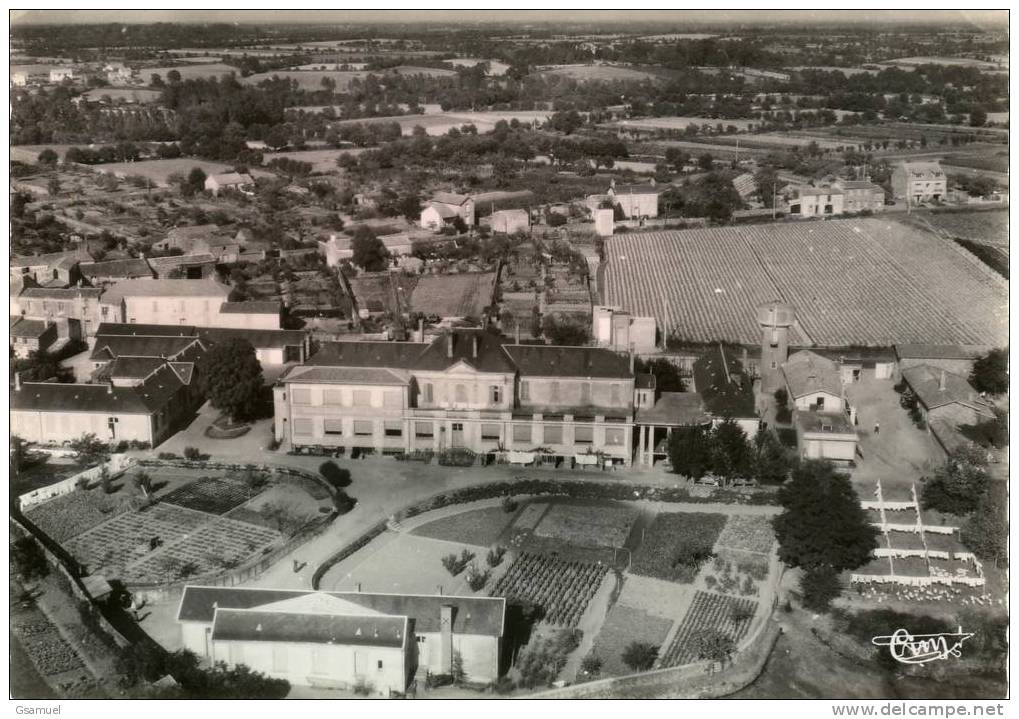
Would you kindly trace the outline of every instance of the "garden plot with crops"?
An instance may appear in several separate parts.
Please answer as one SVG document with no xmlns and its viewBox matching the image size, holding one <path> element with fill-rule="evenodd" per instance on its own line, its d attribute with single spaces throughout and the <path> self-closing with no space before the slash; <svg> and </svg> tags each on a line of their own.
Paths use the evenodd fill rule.
<svg viewBox="0 0 1019 719">
<path fill-rule="evenodd" d="M 726 522 L 726 516 L 722 514 L 696 513 L 666 513 L 658 515 L 646 530 L 642 544 L 633 554 L 630 570 L 633 573 L 683 583 L 692 583 L 704 563 L 711 559 L 716 542 Z"/>
<path fill-rule="evenodd" d="M 697 591 L 692 604 L 668 648 L 660 653 L 659 667 L 677 666 L 698 661 L 697 638 L 700 633 L 707 631 L 716 631 L 724 633 L 731 637 L 736 645 L 742 640 L 748 630 L 757 605 L 754 600 L 734 597 L 722 596 L 708 592 Z"/>
<path fill-rule="evenodd" d="M 513 516 L 501 507 L 489 507 L 459 513 L 429 522 L 412 530 L 412 534 L 429 538 L 480 546 L 489 546 L 495 544 Z"/>
<path fill-rule="evenodd" d="M 627 606 L 618 604 L 609 611 L 601 630 L 594 642 L 592 654 L 602 660 L 601 676 L 618 676 L 634 673 L 622 660 L 622 654 L 629 645 L 635 641 L 661 647 L 673 625 L 673 621 Z"/>
<path fill-rule="evenodd" d="M 224 514 L 246 502 L 256 494 L 241 482 L 225 478 L 204 478 L 178 488 L 162 497 L 162 502 L 177 505 L 185 508 L 218 515 Z"/>
<path fill-rule="evenodd" d="M 765 554 L 770 553 L 775 541 L 775 537 L 770 517 L 766 517 L 746 515 L 731 515 L 717 541 L 717 549 L 728 549 Z"/>
<path fill-rule="evenodd" d="M 25 514 L 42 531 L 57 542 L 64 542 L 124 513 L 132 508 L 125 496 L 105 494 L 99 487 L 88 490 L 80 490 L 46 501 L 27 510 Z"/>
<path fill-rule="evenodd" d="M 545 623 L 568 628 L 575 627 L 601 584 L 608 570 L 607 565 L 563 560 L 552 556 L 525 552 L 519 555 L 504 575 L 500 578 L 491 592 L 491 596 L 503 596 L 510 602 L 530 602 L 542 607 Z"/>
<path fill-rule="evenodd" d="M 535 528 L 533 533 L 540 538 L 560 540 L 582 546 L 623 547 L 626 543 L 638 514 L 636 510 L 623 506 L 589 505 L 579 505 L 560 503 L 554 503 Z"/>
</svg>

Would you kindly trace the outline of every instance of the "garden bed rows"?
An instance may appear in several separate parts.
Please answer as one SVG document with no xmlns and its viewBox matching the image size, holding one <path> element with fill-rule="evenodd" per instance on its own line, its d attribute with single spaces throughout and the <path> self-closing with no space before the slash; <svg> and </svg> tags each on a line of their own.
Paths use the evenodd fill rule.
<svg viewBox="0 0 1019 719">
<path fill-rule="evenodd" d="M 173 490 L 162 498 L 162 502 L 216 515 L 222 515 L 246 502 L 255 495 L 243 483 L 223 478 L 203 478 Z"/>
<path fill-rule="evenodd" d="M 571 628 L 576 626 L 607 572 L 608 566 L 571 561 L 564 561 L 548 555 L 525 553 L 518 556 L 507 572 L 501 577 L 492 591 L 490 596 L 504 596 L 510 601 L 523 601 L 536 604 L 542 608 L 545 621 L 554 625 Z"/>
<path fill-rule="evenodd" d="M 669 647 L 660 657 L 659 666 L 663 668 L 690 663 L 699 660 L 694 638 L 700 632 L 707 630 L 715 630 L 723 632 L 732 637 L 735 645 L 739 643 L 749 629 L 750 619 L 737 620 L 736 615 L 743 611 L 751 618 L 756 608 L 755 600 L 720 595 L 702 591 L 698 591 L 679 628 Z"/>
<path fill-rule="evenodd" d="M 770 518 L 745 515 L 731 515 L 717 541 L 717 547 L 766 554 L 770 552 L 775 541 L 775 537 Z"/>
<path fill-rule="evenodd" d="M 717 540 L 726 522 L 726 515 L 703 513 L 668 513 L 658 515 L 647 529 L 641 546 L 634 552 L 630 568 L 633 573 L 681 583 L 692 583 L 702 564 L 710 559 Z"/>
<path fill-rule="evenodd" d="M 55 541 L 62 543 L 91 529 L 127 511 L 131 508 L 123 496 L 106 494 L 100 488 L 89 490 L 80 490 L 51 499 L 26 511 L 24 515 L 42 531 Z"/>
</svg>

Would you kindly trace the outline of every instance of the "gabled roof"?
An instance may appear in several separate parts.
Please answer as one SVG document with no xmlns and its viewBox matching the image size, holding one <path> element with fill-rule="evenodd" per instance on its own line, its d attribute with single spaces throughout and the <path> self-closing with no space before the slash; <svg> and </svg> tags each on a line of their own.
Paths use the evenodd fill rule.
<svg viewBox="0 0 1019 719">
<path fill-rule="evenodd" d="M 444 371 L 462 361 L 479 372 L 512 373 L 517 369 L 502 350 L 504 340 L 500 335 L 480 329 L 459 329 L 438 337 L 430 343 L 415 363 L 414 369 L 428 371 Z"/>
<path fill-rule="evenodd" d="M 184 385 L 190 385 L 193 378 L 196 362 L 169 362 L 170 366 Z"/>
<path fill-rule="evenodd" d="M 133 357 L 150 357 L 170 359 L 178 359 L 186 350 L 199 343 L 197 337 L 165 337 L 145 336 L 97 335 L 90 358 L 96 361 L 105 361 L 115 359 L 122 356 Z"/>
<path fill-rule="evenodd" d="M 136 379 L 145 379 L 165 365 L 166 361 L 158 357 L 138 357 L 120 356 L 110 363 L 106 369 L 106 374 L 111 378 Z"/>
<path fill-rule="evenodd" d="M 50 326 L 47 322 L 40 320 L 28 319 L 17 317 L 11 317 L 10 330 L 11 337 L 30 339 L 35 339 L 41 337 Z"/>
<path fill-rule="evenodd" d="M 122 323 L 102 322 L 97 329 L 97 336 L 111 335 L 130 336 L 177 337 L 196 337 L 196 326 L 188 325 L 139 324 L 131 323 Z"/>
<path fill-rule="evenodd" d="M 396 594 L 353 592 L 327 592 L 326 594 L 390 616 L 407 617 L 413 620 L 416 633 L 438 633 L 441 609 L 445 605 L 453 607 L 453 633 L 502 636 L 504 628 L 505 599 L 500 597 Z M 248 587 L 222 587 L 186 586 L 179 605 L 177 621 L 211 623 L 217 610 L 232 609 L 264 609 L 268 605 L 316 593 L 310 590 L 283 590 Z"/>
<path fill-rule="evenodd" d="M 901 166 L 912 179 L 942 179 L 946 176 L 943 169 L 938 162 L 905 162 Z"/>
<path fill-rule="evenodd" d="M 788 359 L 781 367 L 786 380 L 790 396 L 794 399 L 817 392 L 824 392 L 838 397 L 842 397 L 842 385 L 840 372 L 836 363 L 809 350 L 803 350 L 790 355 Z"/>
<path fill-rule="evenodd" d="M 173 255 L 161 257 L 153 257 L 147 258 L 149 265 L 158 272 L 163 272 L 171 270 L 177 267 L 192 265 L 215 264 L 216 258 L 212 255 L 208 253 L 191 253 L 193 254 Z"/>
<path fill-rule="evenodd" d="M 213 181 L 222 186 L 227 185 L 234 185 L 253 184 L 254 181 L 250 174 L 245 173 L 229 172 L 210 175 L 208 178 L 209 181 Z"/>
<path fill-rule="evenodd" d="M 57 288 L 26 287 L 20 296 L 30 299 L 49 299 L 61 301 L 70 301 L 82 298 L 90 298 L 97 299 L 102 293 L 101 288 L 83 287 Z"/>
<path fill-rule="evenodd" d="M 636 416 L 637 424 L 655 424 L 671 426 L 699 426 L 710 422 L 712 418 L 707 412 L 703 399 L 698 392 L 664 392 L 653 407 L 639 409 Z"/>
<path fill-rule="evenodd" d="M 398 616 L 364 616 L 286 613 L 251 609 L 218 609 L 215 614 L 211 636 L 212 640 L 258 641 L 389 647 L 402 648 L 405 644 L 407 632 L 407 618 Z"/>
<path fill-rule="evenodd" d="M 10 258 L 9 266 L 13 268 L 17 268 L 41 266 L 54 266 L 61 262 L 69 260 L 72 262 L 89 262 L 93 260 L 92 256 L 84 249 L 73 250 L 29 256 L 14 256 Z"/>
<path fill-rule="evenodd" d="M 439 203 L 447 205 L 460 206 L 467 202 L 471 198 L 465 195 L 454 193 L 439 192 L 434 194 L 431 199 L 432 202 Z"/>
<path fill-rule="evenodd" d="M 901 359 L 932 359 L 955 360 L 973 360 L 987 353 L 990 348 L 982 345 L 947 345 L 925 344 L 897 344 L 894 348 L 897 356 Z"/>
<path fill-rule="evenodd" d="M 104 277 L 133 278 L 150 277 L 154 274 L 146 259 L 122 259 L 97 262 L 82 262 L 79 266 L 81 273 L 87 278 Z"/>
<path fill-rule="evenodd" d="M 247 340 L 257 349 L 280 348 L 302 345 L 308 333 L 302 330 L 264 329 L 225 328 L 211 327 L 196 327 L 197 337 L 205 344 L 210 345 L 236 338 Z"/>
<path fill-rule="evenodd" d="M 504 350 L 516 367 L 521 376 L 548 377 L 578 377 L 630 379 L 634 376 L 630 369 L 628 357 L 604 348 L 505 344 Z"/>
<path fill-rule="evenodd" d="M 410 383 L 410 375 L 404 370 L 397 370 L 386 368 L 356 367 L 330 367 L 298 366 L 289 371 L 282 381 L 287 382 L 299 382 L 376 385 L 406 385 Z"/>
<path fill-rule="evenodd" d="M 955 403 L 961 404 L 986 414 L 990 417 L 994 416 L 992 406 L 988 401 L 982 398 L 963 376 L 930 365 L 920 365 L 903 369 L 902 376 L 916 394 L 918 400 L 929 410 Z"/>
<path fill-rule="evenodd" d="M 443 219 L 450 219 L 459 216 L 457 211 L 445 204 L 433 201 L 429 203 L 429 206 L 433 208 Z"/>
<path fill-rule="evenodd" d="M 874 192 L 885 192 L 881 186 L 869 181 L 849 180 L 841 180 L 837 184 L 845 190 L 866 190 Z"/>
<path fill-rule="evenodd" d="M 22 383 L 21 389 L 10 393 L 12 410 L 28 411 L 145 414 L 151 414 L 163 408 L 183 386 L 179 377 L 166 365 L 157 371 L 141 385 L 134 387 L 114 387 L 102 384 Z"/>
<path fill-rule="evenodd" d="M 219 297 L 224 299 L 230 294 L 230 288 L 211 279 L 127 279 L 115 283 L 107 290 L 102 299 L 104 303 L 113 303 L 125 299 L 137 297 L 157 298 L 164 297 Z"/>
</svg>

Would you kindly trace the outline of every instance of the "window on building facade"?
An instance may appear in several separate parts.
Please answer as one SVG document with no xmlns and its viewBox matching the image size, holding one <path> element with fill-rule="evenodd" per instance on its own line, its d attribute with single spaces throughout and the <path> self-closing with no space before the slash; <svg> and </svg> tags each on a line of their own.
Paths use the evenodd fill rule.
<svg viewBox="0 0 1019 719">
<path fill-rule="evenodd" d="M 377 663 L 377 668 L 378 670 L 382 670 L 383 668 L 383 662 L 382 660 L 378 660 Z"/>
<path fill-rule="evenodd" d="M 497 424 L 481 424 L 481 435 L 483 440 L 489 440 L 498 441 L 500 438 L 500 426 Z"/>
<path fill-rule="evenodd" d="M 292 396 L 292 403 L 296 405 L 309 405 L 312 403 L 311 396 L 311 390 L 308 388 L 293 388 L 291 392 Z"/>
<path fill-rule="evenodd" d="M 323 431 L 324 435 L 343 436 L 343 423 L 342 419 L 323 419 Z"/>
<path fill-rule="evenodd" d="M 590 425 L 574 425 L 574 442 L 580 444 L 589 444 L 593 443 L 594 428 Z"/>
<path fill-rule="evenodd" d="M 354 436 L 373 436 L 373 422 L 370 420 L 355 420 L 353 424 Z"/>
<path fill-rule="evenodd" d="M 513 427 L 513 438 L 514 442 L 531 442 L 532 436 L 532 429 L 530 424 L 515 424 Z"/>
<path fill-rule="evenodd" d="M 624 430 L 620 428 L 605 428 L 605 444 L 608 445 L 619 446 L 623 444 L 624 434 Z"/>
<path fill-rule="evenodd" d="M 295 418 L 293 421 L 293 429 L 294 435 L 307 436 L 311 436 L 313 433 L 313 420 L 310 418 Z"/>
<path fill-rule="evenodd" d="M 545 445 L 554 444 L 562 444 L 562 425 L 545 425 L 543 429 L 543 441 Z"/>
<path fill-rule="evenodd" d="M 455 387 L 455 403 L 466 403 L 468 402 L 466 385 L 461 384 L 457 384 Z"/>
<path fill-rule="evenodd" d="M 489 400 L 491 404 L 496 405 L 501 403 L 502 388 L 497 385 L 492 385 L 489 389 Z"/>
<path fill-rule="evenodd" d="M 342 390 L 336 389 L 327 389 L 323 391 L 323 405 L 329 405 L 338 406 L 342 405 Z"/>
<path fill-rule="evenodd" d="M 430 438 L 434 436 L 434 428 L 432 422 L 415 422 L 415 436 L 422 438 Z"/>
<path fill-rule="evenodd" d="M 387 420 L 384 424 L 384 433 L 386 437 L 403 437 L 403 426 L 401 421 L 397 420 Z"/>
<path fill-rule="evenodd" d="M 431 383 L 427 383 L 423 385 L 423 395 L 424 399 L 423 401 L 427 404 L 432 404 L 434 400 L 433 399 L 433 387 Z"/>
<path fill-rule="evenodd" d="M 529 396 L 529 383 L 526 381 L 521 381 L 520 386 L 520 399 L 525 401 L 530 399 Z"/>
<path fill-rule="evenodd" d="M 371 403 L 371 394 L 369 390 L 353 390 L 353 406 L 358 407 L 368 407 Z"/>
</svg>

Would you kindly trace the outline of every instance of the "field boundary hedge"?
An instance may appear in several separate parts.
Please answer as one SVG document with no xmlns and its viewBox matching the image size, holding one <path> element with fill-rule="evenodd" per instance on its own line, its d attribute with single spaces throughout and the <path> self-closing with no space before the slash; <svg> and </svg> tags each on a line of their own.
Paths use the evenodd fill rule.
<svg viewBox="0 0 1019 719">
<path fill-rule="evenodd" d="M 720 503 L 739 503 L 745 499 L 747 504 L 768 505 L 773 503 L 773 493 L 757 492 L 744 492 L 728 489 L 717 489 L 707 496 L 695 496 L 683 487 L 654 487 L 645 485 L 619 484 L 588 480 L 560 480 L 539 478 L 487 483 L 440 492 L 405 506 L 392 514 L 397 521 L 449 506 L 508 496 L 559 496 L 577 499 L 594 499 L 624 501 L 643 500 L 670 503 L 713 504 Z M 312 576 L 312 588 L 318 590 L 322 577 L 334 566 L 364 546 L 386 529 L 386 521 L 379 523 L 322 562 Z"/>
</svg>

